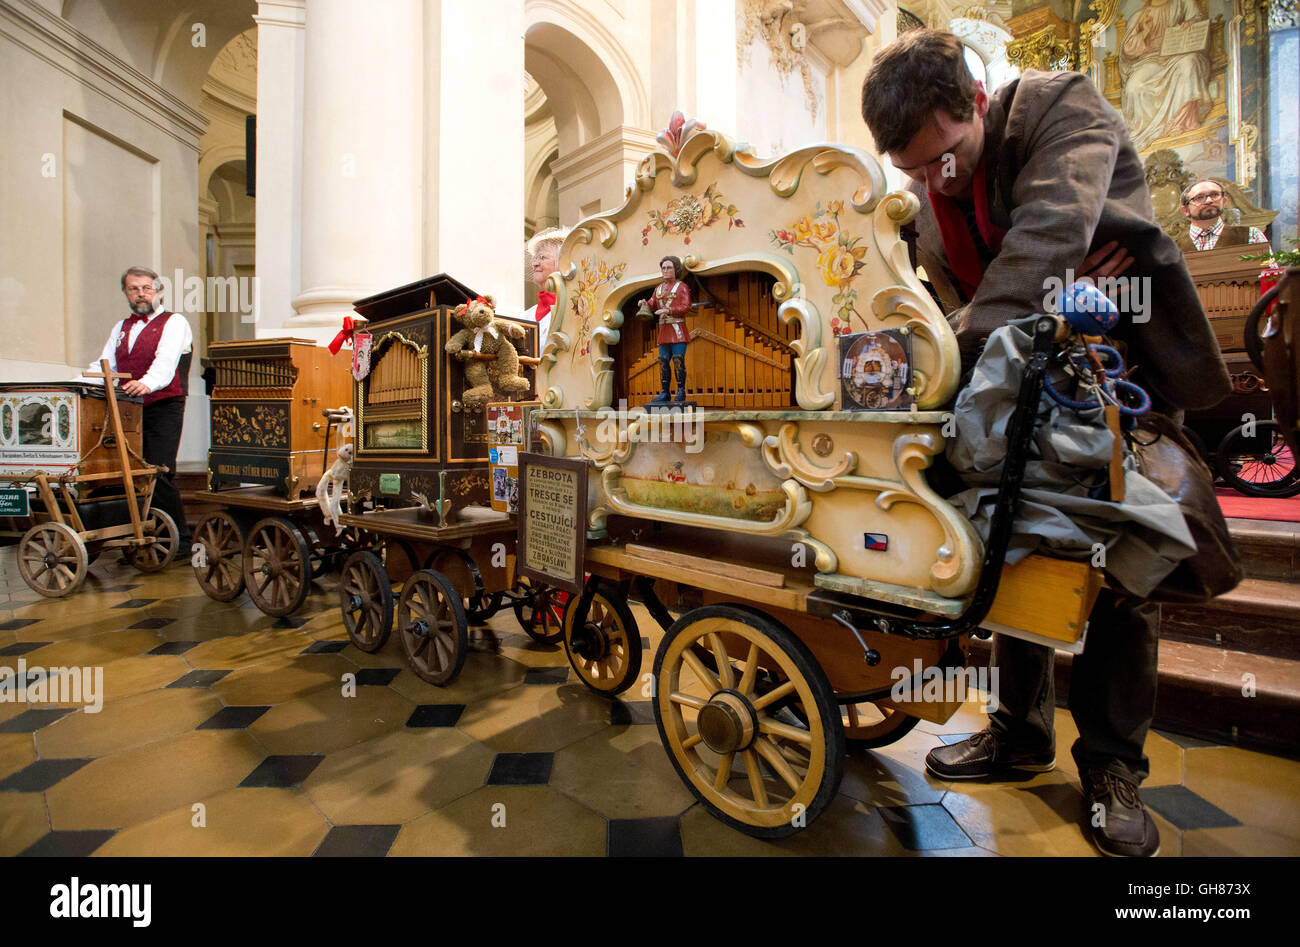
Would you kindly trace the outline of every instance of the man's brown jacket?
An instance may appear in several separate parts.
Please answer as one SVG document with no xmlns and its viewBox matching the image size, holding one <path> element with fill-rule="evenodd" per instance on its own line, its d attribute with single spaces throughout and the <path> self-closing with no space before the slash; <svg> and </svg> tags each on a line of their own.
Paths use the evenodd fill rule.
<svg viewBox="0 0 1300 947">
<path fill-rule="evenodd" d="M 1156 225 L 1142 165 L 1119 114 L 1106 102 L 1089 79 L 1080 73 L 1031 71 L 999 88 L 991 97 L 985 124 L 986 180 L 990 221 L 1007 231 L 973 298 L 964 305 L 947 262 L 938 226 L 923 185 L 911 185 L 922 205 L 916 222 L 918 258 L 945 303 L 962 348 L 964 368 L 972 365 L 987 335 L 1005 322 L 1043 311 L 1048 279 L 1066 280 L 1067 270 L 1078 271 L 1089 252 L 1115 240 L 1136 259 L 1124 277 L 1140 279 L 1145 315 L 1123 310 L 1121 324 L 1111 335 L 1127 345 L 1129 365 L 1138 369 L 1133 379 L 1150 391 L 1158 410 L 1211 407 L 1231 392 L 1231 385 L 1214 336 L 1178 246 Z"/>
</svg>

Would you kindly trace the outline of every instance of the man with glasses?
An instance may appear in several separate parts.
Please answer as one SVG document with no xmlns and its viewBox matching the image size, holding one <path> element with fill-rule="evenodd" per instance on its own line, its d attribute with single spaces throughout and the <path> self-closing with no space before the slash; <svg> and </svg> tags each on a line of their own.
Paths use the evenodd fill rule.
<svg viewBox="0 0 1300 947">
<path fill-rule="evenodd" d="M 110 371 L 130 373 L 132 377 L 120 385 L 125 394 L 143 398 L 142 445 L 145 462 L 167 468 L 167 472 L 156 477 L 153 505 L 170 515 L 176 524 L 180 539 L 177 561 L 186 561 L 191 540 L 179 491 L 175 483 L 176 461 L 182 430 L 192 348 L 192 331 L 185 316 L 167 312 L 158 296 L 158 275 L 148 267 L 132 266 L 122 274 L 121 287 L 131 314 L 114 325 L 100 357 L 109 361 Z M 100 371 L 98 360 L 87 371 Z"/>
<path fill-rule="evenodd" d="M 1189 220 L 1188 234 L 1178 239 L 1178 245 L 1185 253 L 1212 249 L 1216 247 L 1228 247 L 1267 242 L 1266 236 L 1256 227 L 1226 225 L 1222 215 L 1228 198 L 1221 185 L 1214 180 L 1206 179 L 1196 182 L 1184 190 L 1181 197 L 1181 211 Z"/>
</svg>

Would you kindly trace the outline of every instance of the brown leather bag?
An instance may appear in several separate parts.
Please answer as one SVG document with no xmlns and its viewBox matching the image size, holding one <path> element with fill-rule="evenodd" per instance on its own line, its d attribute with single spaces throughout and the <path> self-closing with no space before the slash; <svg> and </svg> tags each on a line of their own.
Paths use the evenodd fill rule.
<svg viewBox="0 0 1300 947">
<path fill-rule="evenodd" d="M 1273 400 L 1275 416 L 1282 434 L 1294 455 L 1300 455 L 1300 324 L 1300 266 L 1287 269 L 1281 280 L 1261 298 L 1246 319 L 1244 344 L 1251 360 L 1263 375 Z M 1277 302 L 1265 328 L 1260 332 L 1259 323 L 1272 302 Z"/>
<path fill-rule="evenodd" d="M 1244 577 L 1243 565 L 1231 539 L 1215 490 L 1211 473 L 1177 424 L 1165 416 L 1152 412 L 1141 416 L 1130 442 L 1137 459 L 1139 471 L 1178 503 L 1196 546 L 1196 552 L 1177 566 L 1148 597 L 1151 601 L 1181 604 L 1201 603 L 1232 590 Z"/>
</svg>

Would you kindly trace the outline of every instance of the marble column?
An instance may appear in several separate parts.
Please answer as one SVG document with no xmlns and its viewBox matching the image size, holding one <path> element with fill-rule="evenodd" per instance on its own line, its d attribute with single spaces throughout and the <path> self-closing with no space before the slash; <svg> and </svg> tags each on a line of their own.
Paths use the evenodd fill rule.
<svg viewBox="0 0 1300 947">
<path fill-rule="evenodd" d="M 256 167 L 256 233 L 255 264 L 258 280 L 255 301 L 255 326 L 258 337 L 285 335 L 284 325 L 293 313 L 292 299 L 298 294 L 300 282 L 301 188 L 305 0 L 260 0 L 255 20 L 258 25 L 258 65 Z"/>
<path fill-rule="evenodd" d="M 479 293 L 494 295 L 501 312 L 520 312 L 523 302 L 522 270 L 525 207 L 524 180 L 524 0 L 494 0 L 488 5 L 455 0 L 424 0 L 424 136 L 426 159 L 423 180 L 424 235 L 423 262 L 426 275 L 445 271 Z"/>
<path fill-rule="evenodd" d="M 355 299 L 420 278 L 423 274 L 422 257 L 423 119 L 422 0 L 311 0 L 307 13 L 305 36 L 301 196 L 301 285 L 292 305 L 296 312 L 283 326 L 289 332 L 323 341 L 333 337 Z"/>
</svg>

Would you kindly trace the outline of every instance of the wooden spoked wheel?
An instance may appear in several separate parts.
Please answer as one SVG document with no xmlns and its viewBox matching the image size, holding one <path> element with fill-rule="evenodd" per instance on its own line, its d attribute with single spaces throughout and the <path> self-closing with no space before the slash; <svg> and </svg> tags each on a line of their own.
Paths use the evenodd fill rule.
<svg viewBox="0 0 1300 947">
<path fill-rule="evenodd" d="M 137 570 L 147 573 L 159 572 L 173 562 L 179 551 L 179 534 L 176 523 L 168 513 L 154 507 L 141 523 L 144 537 L 153 538 L 150 544 L 137 547 L 127 547 L 125 551 L 129 561 Z"/>
<path fill-rule="evenodd" d="M 19 544 L 18 559 L 20 574 L 28 586 L 40 594 L 49 597 L 59 597 L 75 591 L 84 581 L 88 573 L 89 563 L 86 547 L 76 532 L 66 525 L 54 522 L 46 522 L 34 526 L 25 533 Z"/>
<path fill-rule="evenodd" d="M 888 745 L 902 738 L 916 726 L 920 719 L 886 704 L 865 701 L 856 703 L 841 703 L 840 707 L 846 747 L 849 751 L 871 749 Z"/>
<path fill-rule="evenodd" d="M 597 584 L 584 620 L 579 622 L 576 614 L 582 596 L 571 596 L 565 610 L 563 629 L 565 647 L 571 666 L 588 687 L 605 696 L 613 696 L 629 688 L 641 671 L 642 645 L 638 628 L 621 590 L 593 576 L 587 580 Z"/>
<path fill-rule="evenodd" d="M 269 615 L 280 617 L 289 615 L 302 605 L 308 595 L 312 578 L 310 551 L 306 540 L 294 523 L 282 517 L 267 517 L 257 522 L 249 532 L 242 561 L 245 584 L 253 601 L 260 610 Z"/>
<path fill-rule="evenodd" d="M 517 620 L 524 631 L 535 641 L 548 644 L 558 642 L 564 633 L 564 615 L 570 596 L 567 592 L 550 586 L 533 584 L 528 578 L 519 578 L 514 591 L 516 596 L 513 608 Z"/>
<path fill-rule="evenodd" d="M 845 743 L 833 690 L 808 648 L 783 625 L 759 611 L 730 605 L 710 605 L 687 613 L 670 627 L 659 647 L 654 668 L 656 721 L 670 760 L 694 795 L 721 821 L 755 837 L 776 838 L 793 834 L 815 819 L 833 798 L 843 775 Z M 788 709 L 797 706 L 808 723 L 802 727 Z M 713 662 L 701 660 L 701 653 L 711 653 Z"/>
<path fill-rule="evenodd" d="M 340 608 L 343 622 L 353 645 L 363 652 L 374 653 L 381 649 L 390 637 L 393 622 L 394 604 L 391 582 L 379 557 L 372 552 L 361 550 L 351 554 L 345 562 L 341 571 L 339 587 Z"/>
<path fill-rule="evenodd" d="M 193 533 L 193 541 L 197 547 L 191 561 L 195 577 L 204 593 L 216 601 L 228 602 L 234 599 L 244 590 L 242 558 L 246 537 L 238 521 L 228 512 L 220 511 L 208 515 L 199 522 Z"/>
<path fill-rule="evenodd" d="M 398 630 L 409 664 L 415 674 L 423 680 L 441 687 L 455 678 L 463 666 L 468 648 L 468 626 L 460 594 L 447 577 L 433 570 L 420 570 L 403 587 L 398 610 Z"/>
</svg>

